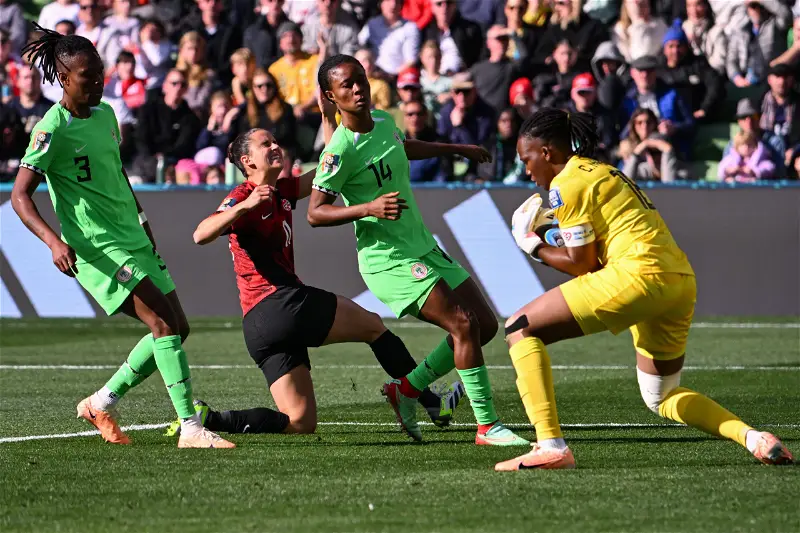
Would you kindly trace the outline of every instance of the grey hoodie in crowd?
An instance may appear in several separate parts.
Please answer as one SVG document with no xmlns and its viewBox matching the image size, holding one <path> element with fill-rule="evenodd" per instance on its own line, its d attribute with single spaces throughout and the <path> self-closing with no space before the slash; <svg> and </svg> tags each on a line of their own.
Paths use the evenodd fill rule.
<svg viewBox="0 0 800 533">
<path fill-rule="evenodd" d="M 610 41 L 600 43 L 591 60 L 591 65 L 594 77 L 598 82 L 598 87 L 597 91 L 599 103 L 607 109 L 617 109 L 624 98 L 626 86 L 630 80 L 630 76 L 627 65 L 623 56 L 615 44 Z M 605 76 L 599 62 L 603 60 L 614 60 L 620 62 L 620 66 L 615 73 Z"/>
</svg>

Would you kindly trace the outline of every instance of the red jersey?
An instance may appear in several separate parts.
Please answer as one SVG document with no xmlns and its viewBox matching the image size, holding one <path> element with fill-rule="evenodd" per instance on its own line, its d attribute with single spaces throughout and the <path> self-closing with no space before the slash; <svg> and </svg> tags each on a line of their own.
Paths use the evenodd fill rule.
<svg viewBox="0 0 800 533">
<path fill-rule="evenodd" d="M 229 246 L 233 259 L 242 310 L 245 315 L 259 302 L 282 286 L 295 286 L 303 285 L 295 273 L 294 264 L 292 233 L 292 211 L 295 207 L 299 191 L 299 180 L 293 177 L 280 179 L 276 183 L 276 192 L 271 203 L 266 202 L 237 219 L 226 232 L 229 236 Z M 216 211 L 222 212 L 245 200 L 256 187 L 252 182 L 247 181 L 232 190 Z"/>
</svg>

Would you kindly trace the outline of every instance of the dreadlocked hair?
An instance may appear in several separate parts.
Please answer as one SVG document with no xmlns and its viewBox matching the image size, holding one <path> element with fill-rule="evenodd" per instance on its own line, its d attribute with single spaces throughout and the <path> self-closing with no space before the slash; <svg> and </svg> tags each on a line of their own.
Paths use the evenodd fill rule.
<svg viewBox="0 0 800 533">
<path fill-rule="evenodd" d="M 353 56 L 342 54 L 338 54 L 328 58 L 323 62 L 318 71 L 318 84 L 323 94 L 331 89 L 329 75 L 330 71 L 345 63 L 353 64 L 359 68 L 363 68 L 358 60 Z"/>
<path fill-rule="evenodd" d="M 53 84 L 58 78 L 58 63 L 68 70 L 65 62 L 76 55 L 83 54 L 98 54 L 90 39 L 76 35 L 62 35 L 55 31 L 43 28 L 34 22 L 33 24 L 40 36 L 35 40 L 27 44 L 22 50 L 22 56 L 27 58 L 32 65 L 37 65 L 42 68 L 44 80 Z"/>
<path fill-rule="evenodd" d="M 599 141 L 594 117 L 587 113 L 572 113 L 554 108 L 542 108 L 527 119 L 522 126 L 519 135 L 529 138 L 536 138 L 553 145 L 566 153 L 574 153 L 582 157 L 593 157 Z"/>
<path fill-rule="evenodd" d="M 227 151 L 228 160 L 236 166 L 242 173 L 247 178 L 247 172 L 241 160 L 242 156 L 246 155 L 250 153 L 250 143 L 251 137 L 254 132 L 259 131 L 259 128 L 254 128 L 238 135 L 233 142 L 229 144 Z"/>
</svg>

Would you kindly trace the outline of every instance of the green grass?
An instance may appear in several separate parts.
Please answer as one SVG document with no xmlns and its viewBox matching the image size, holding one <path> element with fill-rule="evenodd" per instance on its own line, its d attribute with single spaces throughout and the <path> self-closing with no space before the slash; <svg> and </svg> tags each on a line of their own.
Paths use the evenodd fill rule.
<svg viewBox="0 0 800 533">
<path fill-rule="evenodd" d="M 800 531 L 800 468 L 760 466 L 743 448 L 684 427 L 566 427 L 565 434 L 579 462 L 576 471 L 494 473 L 493 464 L 522 451 L 473 446 L 474 428 L 464 424 L 446 430 L 424 427 L 425 444 L 413 445 L 392 426 L 393 416 L 378 392 L 383 377 L 367 347 L 344 344 L 311 352 L 321 422 L 369 422 L 389 425 L 322 425 L 313 436 L 236 435 L 237 450 L 177 450 L 174 441 L 153 430 L 131 432 L 133 447 L 103 445 L 98 436 L 0 443 L 0 530 L 13 531 L 278 531 L 282 532 L 421 531 L 494 532 L 579 531 Z M 796 453 L 800 447 L 800 328 L 744 329 L 699 328 L 692 331 L 687 365 L 781 367 L 776 370 L 687 370 L 681 383 L 713 396 L 751 424 L 776 431 Z M 555 365 L 626 365 L 628 369 L 554 370 L 561 420 L 565 425 L 583 423 L 660 424 L 666 422 L 646 410 L 639 396 L 629 335 L 600 335 L 553 346 L 550 352 Z M 0 322 L 0 365 L 118 365 L 144 331 L 131 321 L 112 319 L 101 321 L 28 320 Z M 103 384 L 112 370 L 22 370 L 0 369 L 0 437 L 76 433 L 90 428 L 75 419 L 75 403 Z M 262 376 L 246 355 L 238 319 L 192 321 L 193 333 L 186 346 L 192 365 L 243 365 L 237 369 L 193 371 L 196 396 L 224 409 L 272 404 Z M 484 350 L 491 372 L 497 407 L 506 423 L 527 424 L 501 337 Z M 120 406 L 124 424 L 162 423 L 174 416 L 161 380 L 156 375 L 126 397 Z M 438 330 L 393 325 L 418 359 L 442 337 Z M 474 421 L 467 405 L 461 406 L 456 421 L 466 424 Z M 531 428 L 524 426 L 521 434 L 533 438 Z"/>
</svg>

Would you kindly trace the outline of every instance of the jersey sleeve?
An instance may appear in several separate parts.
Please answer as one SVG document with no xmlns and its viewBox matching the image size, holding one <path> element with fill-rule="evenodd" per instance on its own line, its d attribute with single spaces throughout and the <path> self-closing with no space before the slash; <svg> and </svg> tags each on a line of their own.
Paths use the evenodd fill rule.
<svg viewBox="0 0 800 533">
<path fill-rule="evenodd" d="M 224 212 L 230 209 L 235 205 L 245 200 L 248 196 L 248 192 L 241 187 L 237 187 L 228 194 L 216 210 L 215 214 Z M 242 229 L 247 226 L 249 217 L 245 215 L 238 218 L 227 230 L 223 232 L 223 235 L 227 235 L 233 231 Z"/>
<path fill-rule="evenodd" d="M 276 188 L 282 197 L 286 199 L 290 202 L 292 209 L 296 209 L 296 203 L 299 196 L 299 186 L 300 180 L 296 177 L 288 177 L 277 180 L 276 184 Z"/>
<path fill-rule="evenodd" d="M 110 119 L 112 123 L 112 127 L 115 134 L 115 140 L 118 146 L 121 144 L 121 131 L 119 125 L 119 121 L 117 117 L 113 107 L 109 104 L 105 102 L 101 102 L 101 106 L 105 107 L 110 115 Z"/>
<path fill-rule="evenodd" d="M 33 129 L 29 145 L 21 161 L 20 166 L 33 171 L 43 176 L 47 173 L 55 153 L 57 149 L 52 144 L 57 141 L 57 123 L 46 117 L 37 123 Z"/>
<path fill-rule="evenodd" d="M 348 156 L 347 144 L 347 140 L 344 135 L 334 135 L 334 137 L 321 154 L 315 177 L 313 181 L 313 188 L 331 196 L 338 196 L 342 191 L 343 187 L 350 175 L 350 169 L 353 164 Z"/>
<path fill-rule="evenodd" d="M 558 185 L 551 188 L 549 192 L 549 203 L 554 210 L 560 228 L 572 228 L 584 224 L 591 224 L 594 208 L 592 204 L 590 191 L 582 181 L 575 180 L 573 181 L 565 181 Z"/>
</svg>

